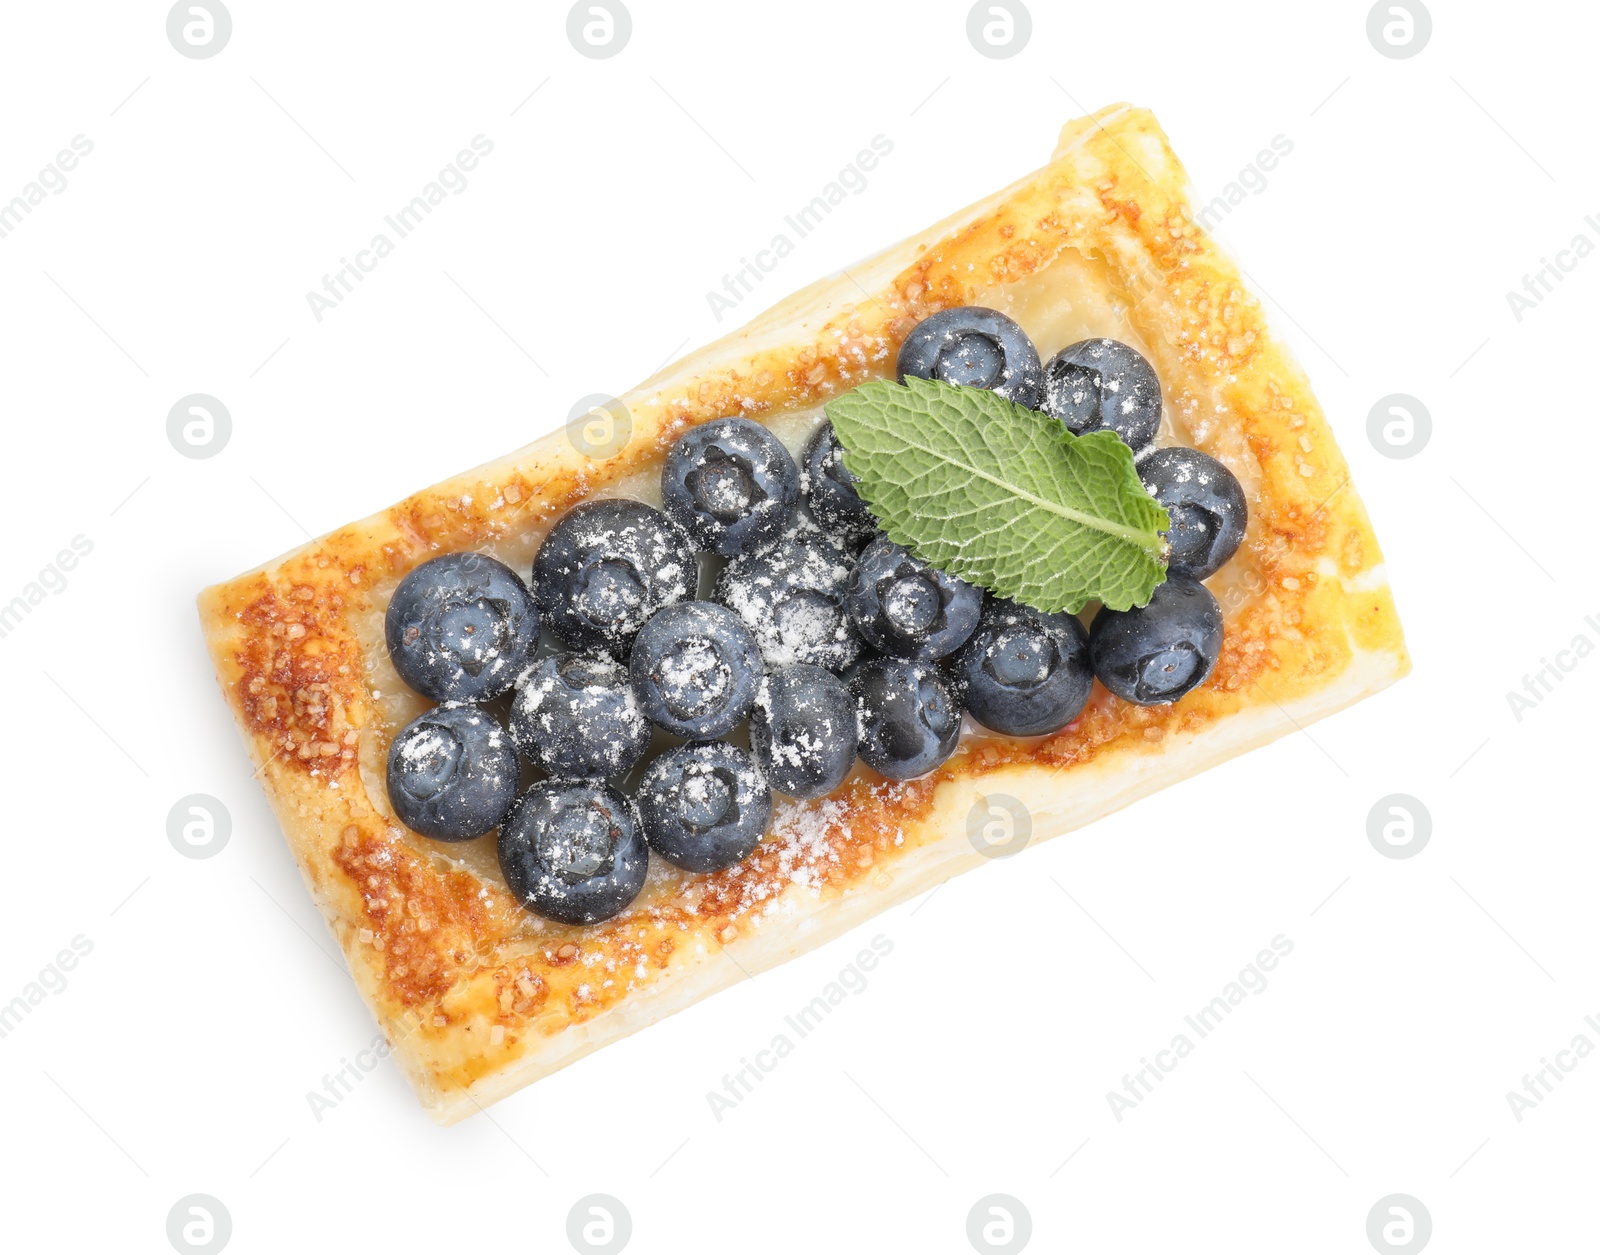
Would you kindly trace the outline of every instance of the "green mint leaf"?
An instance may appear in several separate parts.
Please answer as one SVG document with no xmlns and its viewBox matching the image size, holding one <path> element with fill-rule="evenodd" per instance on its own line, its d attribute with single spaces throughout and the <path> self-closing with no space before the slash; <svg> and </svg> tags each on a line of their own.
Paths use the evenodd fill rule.
<svg viewBox="0 0 1600 1255">
<path fill-rule="evenodd" d="M 936 567 L 1042 611 L 1076 613 L 1092 599 L 1118 610 L 1145 604 L 1165 575 L 1162 532 L 1169 526 L 1168 514 L 1142 488 L 1130 450 L 1110 431 L 1073 437 L 1057 419 L 1015 404 L 989 391 L 909 377 L 904 385 L 885 380 L 866 383 L 824 407 L 844 451 L 844 464 L 858 478 L 857 489 L 891 539 Z"/>
</svg>

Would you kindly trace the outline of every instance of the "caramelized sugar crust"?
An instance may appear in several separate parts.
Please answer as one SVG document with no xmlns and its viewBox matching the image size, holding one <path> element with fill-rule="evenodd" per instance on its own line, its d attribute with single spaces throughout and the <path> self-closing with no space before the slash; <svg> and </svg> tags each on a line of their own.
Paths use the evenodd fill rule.
<svg viewBox="0 0 1600 1255">
<path fill-rule="evenodd" d="M 1260 305 L 1190 213 L 1186 176 L 1150 113 L 1118 105 L 1067 125 L 1050 166 L 847 275 L 823 281 L 624 397 L 634 435 L 614 457 L 591 462 L 562 433 L 418 494 L 201 595 L 201 616 L 220 682 L 309 886 L 408 1075 L 437 1116 L 449 1120 L 721 985 L 824 939 L 797 941 L 797 924 L 849 902 L 889 905 L 907 891 L 900 867 L 938 843 L 966 843 L 965 807 L 940 806 L 948 786 L 997 774 L 1071 790 L 1086 767 L 1129 770 L 1179 739 L 1206 736 L 1255 708 L 1294 708 L 1367 663 L 1367 692 L 1409 668 L 1378 547 L 1338 449 L 1303 375 L 1267 330 Z M 655 862 L 644 893 L 626 913 L 600 926 L 571 928 L 530 917 L 507 894 L 488 849 L 448 851 L 403 830 L 383 798 L 381 765 L 391 737 L 423 704 L 404 691 L 382 651 L 382 613 L 398 580 L 431 555 L 467 547 L 496 553 L 523 570 L 544 531 L 574 503 L 648 477 L 670 443 L 689 426 L 734 412 L 771 423 L 891 372 L 899 343 L 919 320 L 940 309 L 973 302 L 1008 309 L 1034 334 L 1044 356 L 1062 345 L 1050 336 L 1086 317 L 1139 344 L 1161 375 L 1177 437 L 1223 458 L 1248 487 L 1252 516 L 1242 553 L 1211 583 L 1227 614 L 1223 655 L 1208 683 L 1172 707 L 1144 709 L 1116 701 L 1099 688 L 1079 721 L 1050 738 L 966 737 L 956 755 L 931 777 L 900 785 L 862 773 L 816 804 L 779 803 L 769 836 L 745 864 L 710 876 L 690 876 Z M 704 965 L 731 961 L 740 971 L 708 981 Z"/>
</svg>

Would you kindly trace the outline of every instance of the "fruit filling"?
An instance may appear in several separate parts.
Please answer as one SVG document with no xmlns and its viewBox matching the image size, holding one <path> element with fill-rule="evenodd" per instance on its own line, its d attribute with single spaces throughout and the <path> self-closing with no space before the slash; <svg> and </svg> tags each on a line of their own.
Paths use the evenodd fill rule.
<svg viewBox="0 0 1600 1255">
<path fill-rule="evenodd" d="M 662 509 L 628 498 L 588 499 L 559 517 L 536 553 L 528 579 L 486 554 L 452 552 L 423 563 L 401 581 L 385 614 L 385 641 L 398 676 L 434 705 L 395 736 L 386 762 L 389 800 L 400 822 L 428 839 L 456 843 L 496 833 L 499 865 L 512 894 L 532 913 L 567 924 L 595 924 L 624 910 L 643 889 L 651 855 L 691 873 L 712 873 L 746 860 L 765 837 L 775 794 L 804 801 L 826 797 L 860 769 L 904 781 L 935 771 L 958 749 L 964 724 L 1005 737 L 1045 737 L 1073 725 L 1101 685 L 1110 699 L 1151 706 L 1176 702 L 1208 679 L 1223 649 L 1224 615 L 1206 584 L 1240 549 L 1248 519 L 1246 491 L 1224 464 L 1192 447 L 1154 445 L 1162 420 L 1161 381 L 1137 348 L 1105 337 L 1065 345 L 1045 362 L 1018 323 L 994 309 L 960 306 L 924 319 L 901 345 L 895 381 L 874 381 L 834 401 L 797 459 L 770 428 L 738 416 L 693 427 L 668 449 L 660 474 Z"/>
</svg>

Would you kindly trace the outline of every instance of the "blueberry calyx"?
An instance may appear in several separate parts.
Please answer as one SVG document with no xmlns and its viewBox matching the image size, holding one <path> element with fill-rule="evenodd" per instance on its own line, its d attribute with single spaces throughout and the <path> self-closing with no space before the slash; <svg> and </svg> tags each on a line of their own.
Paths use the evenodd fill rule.
<svg viewBox="0 0 1600 1255">
<path fill-rule="evenodd" d="M 903 383 L 907 375 L 988 390 L 1030 409 L 1038 406 L 1044 380 L 1039 355 L 1031 340 L 1015 321 L 996 310 L 974 305 L 941 310 L 920 322 L 902 344 L 897 359 L 897 378 Z"/>
<path fill-rule="evenodd" d="M 530 911 L 567 924 L 592 924 L 613 917 L 634 900 L 644 885 L 649 856 L 632 804 L 612 787 L 592 782 L 551 780 L 532 784 L 517 802 L 508 820 L 501 826 L 497 849 L 501 870 L 513 895 Z"/>
<path fill-rule="evenodd" d="M 1220 657 L 1223 634 L 1223 618 L 1217 601 L 1202 583 L 1182 576 L 1172 576 L 1156 587 L 1148 605 L 1123 611 L 1101 608 L 1089 628 L 1089 652 L 1095 675 L 1113 694 L 1135 704 L 1149 706 L 1174 702 L 1207 680 Z"/>
<path fill-rule="evenodd" d="M 391 744 L 386 766 L 386 792 L 398 818 L 410 829 L 433 839 L 447 841 L 473 840 L 499 826 L 514 803 L 519 776 L 515 750 L 497 720 L 473 706 L 441 706 L 425 712 L 400 731 Z"/>
<path fill-rule="evenodd" d="M 710 421 L 686 432 L 670 447 L 661 472 L 663 506 L 668 514 L 703 546 L 726 556 L 754 552 L 777 541 L 792 522 L 800 490 L 800 473 L 790 453 L 768 428 L 740 416 Z"/>
<path fill-rule="evenodd" d="M 750 632 L 727 607 L 708 602 L 685 602 L 664 608 L 648 621 L 635 640 L 629 666 L 633 690 L 646 717 L 668 732 L 698 741 L 723 736 L 744 720 L 752 706 L 763 669 L 759 646 Z"/>
<path fill-rule="evenodd" d="M 747 752 L 723 741 L 678 746 L 655 759 L 646 770 L 639 787 L 639 809 L 644 832 L 651 849 L 675 865 L 691 872 L 708 873 L 735 865 L 747 857 L 764 836 L 771 813 L 771 791 Z"/>
<path fill-rule="evenodd" d="M 860 553 L 850 587 L 849 608 L 858 630 L 872 647 L 899 656 L 936 660 L 954 651 L 972 634 L 982 610 L 983 590 L 918 559 L 886 537 L 878 537 Z"/>
<path fill-rule="evenodd" d="M 1138 463 L 1137 470 L 1147 491 L 1168 511 L 1168 574 L 1203 580 L 1216 572 L 1232 558 L 1244 538 L 1248 519 L 1248 508 L 1243 486 L 1226 466 L 1199 450 L 1180 445 L 1150 450 Z"/>
<path fill-rule="evenodd" d="M 998 598 L 988 600 L 977 630 L 952 659 L 952 670 L 960 685 L 966 711 L 983 726 L 1007 735 L 1032 736 L 1056 732 L 1079 716 L 1091 693 L 1094 676 L 1089 660 L 1088 633 L 1076 617 L 1066 614 L 1045 614 L 1030 607 Z"/>
</svg>

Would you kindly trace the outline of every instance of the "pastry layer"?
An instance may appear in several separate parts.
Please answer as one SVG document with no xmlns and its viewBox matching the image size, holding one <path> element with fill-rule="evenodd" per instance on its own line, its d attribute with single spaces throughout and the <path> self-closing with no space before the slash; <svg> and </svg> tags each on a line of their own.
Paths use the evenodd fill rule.
<svg viewBox="0 0 1600 1255">
<path fill-rule="evenodd" d="M 1066 125 L 1052 162 L 1041 170 L 869 261 L 804 289 L 726 338 L 681 360 L 622 398 L 630 435 L 612 455 L 592 460 L 562 430 L 504 458 L 446 481 L 201 594 L 200 614 L 219 680 L 308 886 L 423 1104 L 446 1124 L 740 978 L 790 958 L 980 860 L 968 837 L 968 817 L 979 794 L 1004 791 L 1030 808 L 1034 842 L 1058 835 L 1372 693 L 1409 669 L 1376 538 L 1307 380 L 1272 335 L 1234 265 L 1193 220 L 1184 172 L 1149 112 L 1116 105 Z M 1223 655 L 1208 683 L 1170 708 L 1137 708 L 1097 690 L 1082 718 L 1056 736 L 1015 740 L 972 729 L 947 765 L 917 782 L 889 783 L 862 770 L 817 804 L 779 803 L 768 837 L 745 864 L 707 877 L 684 874 L 656 859 L 641 897 L 618 918 L 586 929 L 558 925 L 523 912 L 503 887 L 489 838 L 455 847 L 432 843 L 401 828 L 384 798 L 382 767 L 392 735 L 426 705 L 395 677 L 382 645 L 382 618 L 393 588 L 410 569 L 439 552 L 477 548 L 525 572 L 546 530 L 565 509 L 593 494 L 652 497 L 661 455 L 686 426 L 737 412 L 767 423 L 796 448 L 832 396 L 892 370 L 900 339 L 927 314 L 958 304 L 993 305 L 1020 321 L 1045 356 L 1074 340 L 1106 334 L 1137 345 L 1162 376 L 1166 416 L 1161 441 L 1194 444 L 1226 462 L 1247 488 L 1252 517 L 1241 553 L 1209 583 L 1227 615 Z"/>
</svg>

